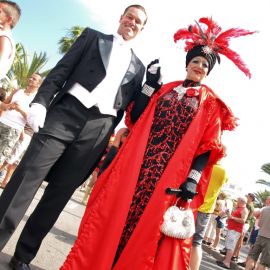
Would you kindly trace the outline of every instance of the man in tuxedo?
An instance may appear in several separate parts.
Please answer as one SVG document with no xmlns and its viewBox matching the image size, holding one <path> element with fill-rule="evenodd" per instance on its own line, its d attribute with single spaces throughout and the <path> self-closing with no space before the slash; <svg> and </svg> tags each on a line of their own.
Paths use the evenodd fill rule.
<svg viewBox="0 0 270 270">
<path fill-rule="evenodd" d="M 117 33 L 113 35 L 107 35 L 89 28 L 85 29 L 70 49 L 51 71 L 40 87 L 31 105 L 27 123 L 36 131 L 24 156 L 2 194 L 0 198 L 0 248 L 3 248 L 24 215 L 42 181 L 46 179 L 48 184 L 42 197 L 34 211 L 28 219 L 17 243 L 15 253 L 10 262 L 11 269 L 19 270 L 30 270 L 29 264 L 36 255 L 42 241 L 54 224 L 63 209 L 75 190 L 91 173 L 101 158 L 115 127 L 119 122 L 131 101 L 140 101 L 140 97 L 151 90 L 151 82 L 146 82 L 142 89 L 142 84 L 145 68 L 129 46 L 130 40 L 134 39 L 142 30 L 147 20 L 146 10 L 140 5 L 130 5 L 120 17 Z"/>
</svg>

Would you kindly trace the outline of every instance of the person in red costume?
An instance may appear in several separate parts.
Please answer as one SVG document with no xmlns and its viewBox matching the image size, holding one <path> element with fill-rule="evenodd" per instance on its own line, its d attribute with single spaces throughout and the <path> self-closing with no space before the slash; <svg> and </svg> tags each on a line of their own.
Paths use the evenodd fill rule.
<svg viewBox="0 0 270 270">
<path fill-rule="evenodd" d="M 219 54 L 227 55 L 231 60 L 236 54 L 238 60 L 233 60 L 240 69 L 249 77 L 250 73 L 241 60 L 239 56 L 228 48 L 229 37 L 245 35 L 254 33 L 241 29 L 235 30 L 233 35 L 228 34 L 219 40 L 224 42 L 217 45 L 214 39 L 218 40 L 221 29 L 210 18 L 202 18 L 195 24 L 187 28 L 178 30 L 174 36 L 175 41 L 186 38 L 186 66 L 187 74 L 185 80 L 171 82 L 160 86 L 160 68 L 156 59 L 147 66 L 146 81 L 153 87 L 144 86 L 135 103 L 130 105 L 126 118 L 126 124 L 130 132 L 125 142 L 109 166 L 100 176 L 91 194 L 79 229 L 78 238 L 60 270 L 91 269 L 106 270 L 110 269 L 117 270 L 141 270 L 145 269 L 162 270 L 189 269 L 189 261 L 191 242 L 192 238 L 184 239 L 171 238 L 162 234 L 160 229 L 165 211 L 176 202 L 178 196 L 184 202 L 191 200 L 190 205 L 196 217 L 196 210 L 202 203 L 206 192 L 212 167 L 224 154 L 221 139 L 222 131 L 227 130 L 233 130 L 236 126 L 236 119 L 231 111 L 212 89 L 202 83 L 203 79 L 209 74 L 216 62 L 220 60 Z M 202 24 L 207 25 L 204 30 Z"/>
</svg>

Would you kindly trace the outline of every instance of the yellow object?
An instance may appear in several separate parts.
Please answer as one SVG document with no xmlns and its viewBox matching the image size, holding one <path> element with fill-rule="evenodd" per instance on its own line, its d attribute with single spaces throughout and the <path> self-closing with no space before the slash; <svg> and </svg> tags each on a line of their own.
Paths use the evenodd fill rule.
<svg viewBox="0 0 270 270">
<path fill-rule="evenodd" d="M 228 179 L 227 178 L 226 172 L 224 168 L 223 168 L 219 165 L 214 165 L 211 176 L 207 191 L 206 192 L 204 200 L 204 203 L 199 207 L 198 211 L 202 212 L 203 213 L 212 213 L 214 212 L 216 200 L 224 183 L 226 183 Z"/>
</svg>

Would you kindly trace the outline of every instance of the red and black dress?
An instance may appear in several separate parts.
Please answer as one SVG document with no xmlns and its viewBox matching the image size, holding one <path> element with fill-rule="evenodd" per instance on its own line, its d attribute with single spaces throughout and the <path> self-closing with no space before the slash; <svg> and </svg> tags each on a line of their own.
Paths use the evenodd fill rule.
<svg viewBox="0 0 270 270">
<path fill-rule="evenodd" d="M 185 94 L 180 100 L 177 91 L 173 90 L 158 99 L 154 115 L 153 122 L 151 129 L 138 180 L 126 222 L 117 251 L 116 258 L 117 259 L 124 248 L 139 220 L 155 188 L 157 183 L 167 164 L 181 140 L 186 131 L 189 126 L 198 107 L 198 96 L 188 96 Z"/>
</svg>

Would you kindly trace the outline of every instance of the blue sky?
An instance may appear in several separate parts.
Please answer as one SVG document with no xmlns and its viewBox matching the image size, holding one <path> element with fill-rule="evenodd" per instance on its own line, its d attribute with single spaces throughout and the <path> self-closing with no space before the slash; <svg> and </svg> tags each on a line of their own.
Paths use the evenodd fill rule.
<svg viewBox="0 0 270 270">
<path fill-rule="evenodd" d="M 14 27 L 13 35 L 16 42 L 21 42 L 30 55 L 35 51 L 38 53 L 42 51 L 46 52 L 49 58 L 49 61 L 46 67 L 50 68 L 59 60 L 61 56 L 58 52 L 58 47 L 57 43 L 61 37 L 62 37 L 66 34 L 66 30 L 75 25 L 86 26 L 93 25 L 91 26 L 95 27 L 90 19 L 89 12 L 79 1 L 73 0 L 49 0 L 45 1 L 29 0 L 17 0 L 18 5 L 21 7 L 22 13 L 21 19 L 15 28 Z"/>
<path fill-rule="evenodd" d="M 270 95 L 269 87 L 265 83 L 269 77 L 269 70 L 270 56 L 266 49 L 270 43 L 269 27 L 270 21 L 268 4 L 269 0 L 256 1 L 252 0 L 231 0 L 219 3 L 215 0 L 196 0 L 190 1 L 170 0 L 168 6 L 165 1 L 141 0 L 134 1 L 146 7 L 149 17 L 147 25 L 135 44 L 135 51 L 145 64 L 158 57 L 161 61 L 164 78 L 164 83 L 169 81 L 183 79 L 185 72 L 184 59 L 185 55 L 182 49 L 175 45 L 173 41 L 173 35 L 175 31 L 186 26 L 201 17 L 210 16 L 221 25 L 223 30 L 235 27 L 259 31 L 257 35 L 233 39 L 231 43 L 231 48 L 238 52 L 251 71 L 253 77 L 249 80 L 225 57 L 221 57 L 221 64 L 216 66 L 205 81 L 231 108 L 239 120 L 240 125 L 235 132 L 224 133 L 224 141 L 227 147 L 227 156 L 224 163 L 230 179 L 242 186 L 248 191 L 259 187 L 253 185 L 258 178 L 263 178 L 260 173 L 260 167 L 265 163 L 270 162 L 270 132 L 266 125 L 269 121 L 270 109 L 269 105 Z M 46 68 L 52 68 L 61 56 L 58 52 L 57 42 L 66 34 L 67 29 L 75 25 L 88 26 L 109 33 L 116 30 L 120 16 L 126 6 L 135 2 L 128 0 L 16 0 L 22 10 L 22 18 L 14 30 L 14 37 L 17 42 L 21 42 L 29 53 L 45 51 L 50 59 Z"/>
</svg>

